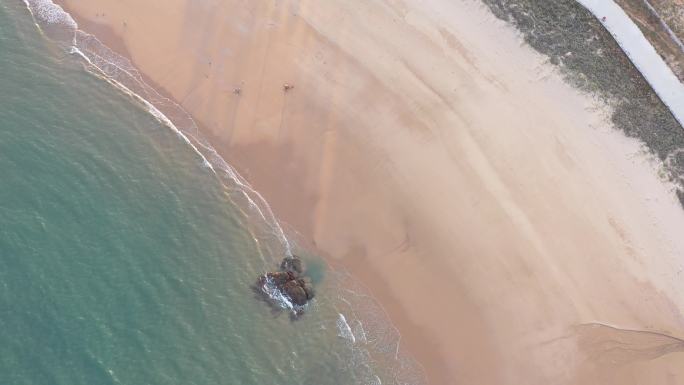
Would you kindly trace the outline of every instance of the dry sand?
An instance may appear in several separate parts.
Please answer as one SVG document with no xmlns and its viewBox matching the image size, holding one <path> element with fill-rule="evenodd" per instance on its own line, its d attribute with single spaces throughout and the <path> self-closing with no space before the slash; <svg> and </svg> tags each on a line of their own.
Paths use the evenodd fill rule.
<svg viewBox="0 0 684 385">
<path fill-rule="evenodd" d="M 514 31 L 488 13 L 478 2 L 445 0 L 324 1 L 216 0 L 61 0 L 81 24 L 130 57 L 141 70 L 196 117 L 217 148 L 268 200 L 278 216 L 335 265 L 348 268 L 371 289 L 402 333 L 402 345 L 424 365 L 432 384 L 684 384 L 684 319 L 680 310 L 684 308 L 684 213 L 637 143 L 613 131 L 594 101 L 566 86 L 543 59 L 522 43 Z M 296 87 L 284 93 L 284 82 Z"/>
</svg>

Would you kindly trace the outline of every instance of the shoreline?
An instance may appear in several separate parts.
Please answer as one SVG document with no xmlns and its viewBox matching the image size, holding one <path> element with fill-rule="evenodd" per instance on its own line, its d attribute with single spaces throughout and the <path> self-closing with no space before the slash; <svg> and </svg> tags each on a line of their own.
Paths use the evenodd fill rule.
<svg viewBox="0 0 684 385">
<path fill-rule="evenodd" d="M 206 158 L 206 152 L 197 148 L 198 144 L 204 147 L 206 138 L 201 134 L 198 136 L 193 133 L 189 133 L 176 127 L 176 122 L 169 119 L 165 113 L 157 109 L 158 106 L 139 94 L 128 85 L 120 83 L 121 79 L 114 78 L 102 68 L 91 61 L 98 52 L 86 54 L 79 50 L 78 55 L 88 63 L 94 70 L 94 75 L 102 78 L 120 91 L 132 98 L 162 123 L 167 126 L 171 126 L 172 131 L 176 132 L 183 141 L 190 145 L 194 152 L 201 156 L 205 164 L 212 164 Z M 399 381 L 403 384 L 406 380 L 413 384 L 421 384 L 425 383 L 425 375 L 423 365 L 416 362 L 412 356 L 408 354 L 401 346 L 402 340 L 400 334 L 397 339 L 388 341 L 396 345 L 393 362 L 390 362 L 388 366 L 383 368 L 383 371 L 389 368 L 396 369 L 394 381 Z M 251 212 L 255 207 L 261 218 L 259 219 L 252 218 L 258 225 L 265 224 L 270 227 L 274 226 L 269 219 L 264 217 L 263 210 L 266 209 L 269 218 L 273 218 L 274 224 L 279 227 L 280 225 L 273 215 L 270 207 L 260 194 L 248 185 L 242 185 L 245 181 L 242 175 L 236 174 L 232 166 L 226 164 L 227 169 L 220 167 L 220 171 L 228 171 L 232 175 L 228 184 L 237 186 L 239 191 L 243 193 L 249 202 L 235 202 L 235 198 L 231 198 L 237 206 L 242 207 L 242 204 L 246 204 L 245 209 Z M 86 21 L 86 27 L 82 29 L 80 23 L 77 27 L 77 33 L 83 32 L 90 34 L 88 31 L 97 31 L 95 35 L 91 35 L 99 40 L 102 36 L 107 44 L 103 44 L 103 48 L 112 50 L 115 55 L 120 56 L 121 59 L 127 59 L 127 48 L 120 38 L 115 34 L 105 25 L 99 25 L 92 23 Z M 394 325 L 387 319 L 388 314 L 384 307 L 372 297 L 370 297 L 358 303 L 364 302 L 364 306 L 363 313 L 368 313 L 371 307 L 373 315 L 368 320 L 373 319 L 376 324 L 379 316 L 382 319 L 386 319 L 387 325 L 383 325 L 382 329 L 374 330 L 367 330 L 363 331 L 363 338 L 365 341 L 366 333 L 379 334 L 383 339 L 387 339 L 387 335 L 399 332 Z M 146 87 L 150 87 L 153 92 L 158 93 L 161 98 L 167 99 L 173 103 L 177 103 L 170 94 L 161 87 L 157 85 L 143 73 L 137 74 L 137 69 L 135 69 L 137 75 L 141 78 L 133 81 L 140 81 L 140 86 Z M 340 283 L 340 288 L 348 289 L 351 287 L 362 290 L 359 292 L 353 291 L 357 296 L 366 297 L 371 290 L 361 282 L 353 278 L 348 278 L 344 284 Z M 296 235 L 279 228 L 278 231 L 286 237 L 285 241 L 286 245 L 281 244 L 287 255 L 291 255 L 291 247 L 292 237 Z M 367 348 L 369 352 L 373 355 L 374 360 L 382 359 L 387 361 L 386 353 L 384 348 L 379 349 L 377 348 Z M 315 250 L 315 246 L 311 245 L 307 240 L 302 240 L 301 237 L 296 237 L 296 242 L 303 242 L 308 245 L 304 248 L 297 246 L 295 247 L 301 251 L 310 251 Z M 336 266 L 337 274 L 348 275 L 347 269 L 342 266 Z M 59 5 L 70 17 L 74 15 L 73 11 L 62 5 Z M 437 362 L 439 358 L 435 356 L 433 352 L 425 351 L 423 356 L 434 357 Z M 188 114 L 182 108 L 179 112 L 183 114 Z M 190 134 L 193 139 L 189 139 L 186 135 Z M 327 260 L 328 264 L 332 267 L 331 261 Z M 218 160 L 223 163 L 225 162 L 222 158 Z M 350 326 L 345 319 L 346 327 Z M 252 214 L 245 214 L 249 218 Z M 256 195 L 257 202 L 253 201 Z M 203 131 L 198 126 L 199 132 Z M 221 179 L 218 173 L 214 173 Z M 280 257 L 279 253 L 274 257 Z M 259 232 L 258 228 L 253 230 Z M 213 147 L 208 149 L 213 151 Z M 213 163 L 213 167 L 218 166 Z M 349 287 L 349 282 L 353 283 Z M 294 311 L 290 307 L 289 311 Z M 104 63 L 98 63 L 100 66 Z M 356 309 L 357 312 L 362 309 Z M 340 316 L 344 317 L 341 312 Z M 354 320 L 359 321 L 356 317 Z M 102 44 L 100 40 L 98 44 Z M 270 262 L 278 262 L 274 260 Z M 144 94 L 148 92 L 141 92 Z"/>
<path fill-rule="evenodd" d="M 369 286 L 370 290 L 381 300 L 381 303 L 387 307 L 391 318 L 396 323 L 403 335 L 406 334 L 407 344 L 411 353 L 420 358 L 421 361 L 426 367 L 433 383 L 442 383 L 446 384 L 452 381 L 456 381 L 456 377 L 480 381 L 485 380 L 495 383 L 500 383 L 503 379 L 505 370 L 516 372 L 515 368 L 508 367 L 494 373 L 488 373 L 491 369 L 488 367 L 493 363 L 498 362 L 505 365 L 510 365 L 510 363 L 505 363 L 499 356 L 511 358 L 515 349 L 508 351 L 500 347 L 501 343 L 515 337 L 520 331 L 510 330 L 502 330 L 492 323 L 495 314 L 510 314 L 511 309 L 507 309 L 511 304 L 505 304 L 502 306 L 494 306 L 494 311 L 487 309 L 481 303 L 491 302 L 492 299 L 491 294 L 487 294 L 487 290 L 480 292 L 485 287 L 479 286 L 476 278 L 481 275 L 475 273 L 459 272 L 462 268 L 453 265 L 445 256 L 454 251 L 448 251 L 450 247 L 461 248 L 463 252 L 477 250 L 476 248 L 465 246 L 459 243 L 455 244 L 446 240 L 446 234 L 436 234 L 437 238 L 433 235 L 424 234 L 428 231 L 436 230 L 438 233 L 440 229 L 435 229 L 431 222 L 439 217 L 439 207 L 425 203 L 418 203 L 421 201 L 414 198 L 426 193 L 420 191 L 416 191 L 416 186 L 410 186 L 405 184 L 402 180 L 415 174 L 419 170 L 425 171 L 429 169 L 421 168 L 415 168 L 411 161 L 401 162 L 396 157 L 397 154 L 403 154 L 417 162 L 418 166 L 423 166 L 439 164 L 446 164 L 451 165 L 453 161 L 448 159 L 453 157 L 460 152 L 448 151 L 449 157 L 445 158 L 441 152 L 439 156 L 430 158 L 427 153 L 415 149 L 413 143 L 416 139 L 413 135 L 417 134 L 419 142 L 421 139 L 421 135 L 427 135 L 437 129 L 439 136 L 448 138 L 456 133 L 448 131 L 440 132 L 441 125 L 410 116 L 405 116 L 406 122 L 400 122 L 400 127 L 421 127 L 421 129 L 428 129 L 428 133 L 421 132 L 411 133 L 410 131 L 408 137 L 405 132 L 398 132 L 398 138 L 392 137 L 388 137 L 389 133 L 382 129 L 369 135 L 360 138 L 349 133 L 344 130 L 332 128 L 328 130 L 323 130 L 319 140 L 322 141 L 322 145 L 318 142 L 312 147 L 320 149 L 313 154 L 307 154 L 307 151 L 303 151 L 305 157 L 310 157 L 304 162 L 313 162 L 318 175 L 312 180 L 307 180 L 307 175 L 303 175 L 301 179 L 305 182 L 298 186 L 303 191 L 307 191 L 307 185 L 312 183 L 317 184 L 313 188 L 317 193 L 313 194 L 316 198 L 309 197 L 309 200 L 314 199 L 313 206 L 306 207 L 306 201 L 297 200 L 296 211 L 314 211 L 315 217 L 313 221 L 309 218 L 303 218 L 291 209 L 289 211 L 286 207 L 289 201 L 297 191 L 288 190 L 283 188 L 283 179 L 271 174 L 279 169 L 253 171 L 253 173 L 249 172 L 252 169 L 257 165 L 261 166 L 265 164 L 267 169 L 269 165 L 280 163 L 284 160 L 296 158 L 298 154 L 302 154 L 301 145 L 299 148 L 301 152 L 293 151 L 286 151 L 282 154 L 277 153 L 284 150 L 278 147 L 281 142 L 301 137 L 301 131 L 296 135 L 295 133 L 283 132 L 277 132 L 275 136 L 268 132 L 268 127 L 279 119 L 271 119 L 263 125 L 259 124 L 258 117 L 251 126 L 250 134 L 242 138 L 243 142 L 246 138 L 246 144 L 234 145 L 235 138 L 231 132 L 227 145 L 219 130 L 219 135 L 213 135 L 212 143 L 224 142 L 225 149 L 226 153 L 233 153 L 237 152 L 239 154 L 229 156 L 229 161 L 242 170 L 246 170 L 253 180 L 257 190 L 264 191 L 266 195 L 266 199 L 270 202 L 276 201 L 275 208 L 278 213 L 280 218 L 285 218 L 287 222 L 293 226 L 297 231 L 301 233 L 315 245 L 317 249 L 322 250 L 335 264 L 339 264 L 346 267 L 356 276 Z M 533 231 L 528 233 L 531 229 L 524 230 L 521 235 L 516 228 L 518 226 L 535 226 L 526 218 L 525 210 L 530 209 L 533 211 L 543 209 L 543 208 L 527 202 L 523 205 L 519 202 L 514 202 L 521 199 L 525 200 L 521 191 L 512 191 L 508 189 L 513 186 L 506 177 L 496 176 L 497 172 L 502 166 L 501 161 L 516 159 L 522 154 L 510 154 L 502 159 L 488 159 L 484 149 L 488 146 L 502 150 L 502 142 L 497 143 L 496 138 L 487 135 L 487 129 L 492 122 L 488 120 L 482 125 L 470 126 L 467 130 L 471 132 L 459 139 L 465 140 L 465 145 L 455 142 L 446 140 L 448 145 L 455 146 L 466 152 L 466 155 L 459 161 L 474 162 L 474 169 L 478 171 L 474 173 L 466 168 L 454 168 L 450 166 L 444 170 L 457 171 L 465 179 L 477 183 L 478 175 L 490 175 L 484 183 L 490 186 L 486 189 L 476 189 L 468 194 L 460 194 L 468 199 L 476 199 L 480 196 L 485 196 L 485 202 L 491 202 L 484 205 L 485 212 L 492 211 L 497 215 L 490 216 L 490 220 L 497 217 L 502 219 L 506 222 L 503 226 L 499 225 L 500 230 L 504 230 L 507 232 L 517 233 L 533 244 L 540 241 Z M 477 66 L 482 59 L 483 52 L 477 52 L 478 55 L 471 53 L 468 48 L 474 49 L 471 43 L 466 49 L 450 31 L 439 31 L 445 40 L 444 46 L 451 50 L 455 50 L 458 54 L 456 58 L 448 58 L 452 63 L 457 65 L 460 75 L 471 74 L 478 79 L 477 81 L 469 82 L 456 75 L 458 85 L 475 91 L 476 98 L 478 93 L 492 94 L 494 87 L 497 92 L 511 92 L 510 89 L 516 87 L 528 88 L 527 87 L 512 79 L 513 69 L 507 72 L 503 71 L 492 74 L 492 71 L 483 70 Z M 444 307 L 443 299 L 437 299 L 442 303 L 432 306 L 425 304 L 420 305 L 422 314 L 430 314 L 430 320 L 423 320 L 419 314 L 415 314 L 415 311 L 406 308 L 416 304 L 422 297 L 412 298 L 410 292 L 415 290 L 416 286 L 408 287 L 405 291 L 397 287 L 397 283 L 390 277 L 397 274 L 402 282 L 424 283 L 432 285 L 426 290 L 429 292 L 436 288 L 447 289 L 449 293 L 464 293 L 448 300 L 455 305 L 456 310 L 451 310 Z M 413 86 L 425 87 L 422 84 L 435 85 L 430 80 L 424 81 L 420 76 L 428 76 L 425 72 L 425 68 L 411 67 L 413 65 L 421 65 L 414 62 L 412 63 L 405 63 L 409 70 L 414 76 L 409 84 L 394 88 L 385 81 L 377 79 L 378 73 L 373 72 L 373 68 L 364 70 L 361 74 L 365 82 L 365 87 L 373 87 L 385 89 L 389 89 L 390 92 L 384 91 L 375 91 L 378 96 L 386 98 L 390 104 L 403 105 L 407 101 L 396 95 L 398 90 L 411 90 Z M 340 178 L 352 184 L 351 192 L 360 193 L 354 186 L 355 179 L 360 175 L 365 187 L 375 192 L 379 197 L 361 196 L 363 200 L 368 200 L 361 208 L 349 201 L 338 201 L 342 198 L 335 196 L 335 192 L 331 190 L 329 185 L 326 187 L 326 179 L 330 184 L 330 180 Z M 390 164 L 393 168 L 404 170 L 404 173 L 392 174 L 396 170 L 388 169 L 384 169 L 382 164 L 377 162 L 383 157 L 369 157 L 363 160 L 356 160 L 356 164 L 352 164 L 353 173 L 348 170 L 339 170 L 339 158 L 353 162 L 360 154 L 361 149 L 372 149 L 382 143 L 381 138 L 387 139 L 391 138 L 390 142 L 397 141 L 389 144 L 394 147 L 387 147 L 383 148 L 385 156 L 392 155 L 391 159 L 395 162 Z M 450 109 L 454 109 L 452 102 L 453 96 L 444 96 L 444 90 L 428 90 L 426 94 L 424 89 L 419 88 L 416 95 L 411 95 L 410 101 L 415 104 L 418 108 L 414 107 L 409 109 L 414 113 L 428 107 L 430 103 L 435 103 L 444 109 L 444 104 L 449 107 L 445 110 L 447 114 L 451 114 Z M 471 110 L 479 111 L 477 103 L 470 103 L 466 102 L 465 108 L 454 116 L 450 116 L 446 121 L 463 126 L 468 126 L 468 119 L 474 119 Z M 272 94 L 266 96 L 265 107 L 267 114 L 278 110 L 279 105 L 281 109 L 279 131 L 283 131 L 283 123 L 286 119 L 285 110 L 286 101 L 280 100 Z M 411 209 L 401 214 L 411 218 L 410 224 L 423 222 L 422 228 L 412 229 L 407 226 L 406 219 L 396 218 L 397 198 L 394 191 L 387 191 L 394 187 L 401 191 L 396 194 L 400 197 L 405 196 L 404 200 L 401 201 L 401 205 L 406 205 Z M 364 225 L 360 226 L 361 233 L 369 230 L 376 239 L 365 240 L 358 231 L 344 231 L 343 228 L 348 226 L 354 222 L 354 217 L 359 218 L 364 218 L 372 222 L 376 221 L 379 223 L 371 223 L 372 226 Z M 557 268 L 548 269 L 542 265 L 535 268 L 541 269 L 535 275 L 540 275 L 535 279 L 542 279 L 541 276 L 552 276 L 552 283 L 555 281 L 563 281 L 562 274 L 558 275 Z M 358 64 L 352 59 L 353 55 L 338 53 L 336 58 L 348 61 L 341 70 L 348 71 L 358 70 Z M 457 272 L 456 277 L 459 282 L 444 283 L 447 287 L 433 284 L 430 280 L 443 275 L 442 279 L 450 279 L 449 274 L 440 273 L 441 270 L 450 273 Z M 454 321 L 462 326 L 464 330 L 460 331 L 450 331 L 451 335 L 445 336 L 439 330 L 446 331 Z M 468 233 L 467 229 L 462 227 L 462 223 L 446 220 L 448 221 L 437 220 L 437 223 L 455 226 L 465 233 Z M 447 343 L 457 341 L 466 347 L 457 346 L 450 349 L 442 343 L 437 343 L 441 337 L 446 337 Z M 445 188 L 452 193 L 458 193 L 459 187 L 452 183 L 442 183 L 440 187 Z M 514 235 L 507 243 L 514 246 L 522 251 L 526 246 L 527 242 L 520 243 L 516 241 Z M 672 319 L 659 326 L 666 325 L 675 332 L 682 325 Z M 255 127 L 259 138 L 264 137 L 268 139 L 267 144 L 270 142 L 276 145 L 262 146 L 264 143 L 258 140 L 254 142 L 253 133 Z M 327 116 L 333 120 L 338 119 L 337 123 L 343 122 L 342 127 L 350 127 L 349 125 L 355 119 L 343 120 L 338 116 Z M 467 212 L 469 207 L 462 207 L 456 202 L 450 202 L 447 206 L 455 210 L 452 212 L 459 212 L 459 208 Z M 430 258 L 429 262 L 430 266 L 423 265 L 421 256 L 427 254 L 438 255 L 434 258 Z M 340 241 L 335 237 L 341 233 L 349 237 L 360 239 L 344 242 Z M 363 49 L 365 42 L 352 39 L 351 43 L 355 49 Z M 324 19 L 332 14 L 325 14 L 325 10 L 314 10 L 313 14 Z M 363 84 L 354 84 L 354 81 L 358 81 L 356 75 L 347 78 L 351 87 L 357 86 L 362 88 Z M 370 209 L 369 213 L 375 212 L 380 216 L 375 219 L 368 215 L 359 215 L 359 208 L 362 212 Z M 389 198 L 390 202 L 379 210 L 375 206 L 374 204 Z M 461 257 L 462 261 L 472 269 L 477 269 L 477 266 L 472 264 L 467 258 Z M 478 354 L 477 352 L 481 353 L 486 357 L 482 362 L 469 356 Z M 492 337 L 490 343 L 483 337 L 492 332 L 503 335 Z M 285 174 L 289 177 L 299 174 L 299 170 L 286 170 Z M 572 200 L 574 196 L 565 194 L 554 190 L 554 194 Z M 577 149 L 571 145 L 574 144 L 562 143 L 561 146 L 566 152 L 569 149 Z M 535 182 L 521 175 L 516 175 L 525 184 Z M 299 93 L 302 88 L 307 89 L 298 82 L 295 85 L 294 93 Z M 440 189 L 438 188 L 426 195 L 429 197 L 440 195 Z M 442 245 L 437 249 L 433 249 L 427 246 L 433 241 Z M 488 102 L 497 101 L 502 101 L 499 97 L 491 97 L 482 99 Z M 427 142 L 432 150 L 442 151 L 438 147 L 434 147 L 435 143 L 431 140 Z M 568 97 L 583 108 L 582 109 L 586 108 L 575 96 Z M 507 113 L 507 117 L 517 121 L 516 116 L 510 109 Z M 353 212 L 348 214 L 340 211 L 340 206 L 345 206 Z M 520 159 L 522 165 L 530 166 L 534 163 L 524 159 Z M 369 164 L 380 168 L 373 170 L 362 171 Z M 503 203 L 500 208 L 491 203 L 503 198 Z M 523 261 L 523 265 L 531 263 L 534 265 L 539 262 L 535 259 Z M 556 118 L 549 118 L 549 115 L 538 119 L 540 119 L 552 122 L 556 122 Z M 436 320 L 435 316 L 443 312 L 446 320 Z M 383 116 L 386 122 L 396 122 L 392 116 Z M 257 108 L 264 98 L 261 94 L 257 99 L 257 107 L 251 106 L 251 108 Z M 484 250 L 493 251 L 480 241 L 474 242 L 481 245 Z M 586 143 L 576 138 L 561 138 L 570 142 L 576 141 Z M 551 89 L 555 92 L 559 86 L 554 79 Z M 467 368 L 456 368 L 454 362 L 463 363 Z M 607 234 L 606 238 L 611 238 L 611 242 L 615 242 L 615 234 Z M 396 264 L 398 260 L 403 265 L 398 268 L 392 268 L 392 264 Z M 313 102 L 312 106 L 315 114 L 316 110 L 322 108 Z M 618 235 L 622 232 L 624 237 L 629 237 L 630 235 L 624 235 L 625 230 L 614 230 Z M 493 269 L 496 266 L 490 264 L 498 259 L 491 259 L 491 253 L 488 262 Z M 558 154 L 550 154 L 545 150 L 541 150 L 541 153 L 549 155 L 553 158 Z M 575 152 L 570 157 L 572 164 L 576 159 L 577 153 Z M 430 118 L 439 121 L 441 118 L 437 115 L 429 115 Z M 560 91 L 560 95 L 567 96 L 568 91 L 564 89 Z M 181 99 L 192 106 L 192 102 L 188 102 L 188 95 Z M 478 211 L 471 208 L 470 215 L 477 215 Z M 80 23 L 82 18 L 77 16 L 79 13 L 72 13 Z M 422 161 L 421 156 L 428 156 L 429 162 Z M 591 314 L 592 312 L 585 309 L 578 313 Z M 550 70 L 543 76 L 548 76 L 555 77 Z M 276 156 L 267 153 L 276 148 Z M 375 103 L 374 108 L 382 108 L 384 105 Z M 570 169 L 559 169 L 564 173 L 572 172 Z M 624 287 L 628 287 L 632 284 L 627 279 Z M 615 317 L 621 312 L 616 309 L 613 309 Z M 320 29 L 325 30 L 325 26 L 319 24 L 316 26 Z M 477 131 L 481 131 L 485 136 L 478 137 Z M 328 203 L 321 204 L 321 199 L 328 199 Z M 329 114 L 322 114 L 319 110 L 317 115 L 325 117 Z M 536 113 L 530 109 L 524 110 L 530 114 Z M 470 12 L 477 15 L 477 10 L 469 9 Z M 499 25 L 497 32 L 501 32 L 504 28 Z M 407 54 L 398 47 L 399 53 L 405 55 Z M 408 56 L 403 59 L 411 61 L 413 57 Z M 421 103 L 423 96 L 429 103 Z M 364 143 L 372 143 L 374 146 L 367 147 Z M 589 235 L 580 231 L 580 235 L 585 237 Z M 409 37 L 413 42 L 422 40 Z M 426 288 L 418 291 L 425 295 Z M 546 220 L 551 219 L 543 216 L 539 220 Z M 134 61 L 137 54 L 132 49 Z M 436 61 L 435 65 L 440 66 L 445 65 Z M 287 81 L 288 76 L 282 76 L 281 79 Z M 330 97 L 334 99 L 334 95 L 329 95 L 326 99 L 331 100 Z M 592 119 L 591 124 L 601 124 Z M 418 25 L 426 20 L 417 20 Z M 155 63 L 150 62 L 150 67 L 155 67 Z M 620 220 L 616 220 L 617 226 L 620 227 Z M 440 346 L 440 349 L 433 349 L 433 346 Z M 416 78 L 423 82 L 421 83 L 416 83 Z M 361 125 L 364 127 L 369 127 L 368 123 Z M 311 143 L 306 143 L 303 147 L 308 147 Z M 326 148 L 334 148 L 334 151 L 326 150 Z M 516 285 L 512 285 L 510 289 L 516 289 Z M 174 95 L 173 87 L 169 94 Z M 298 105 L 294 106 L 301 108 L 301 100 Z M 354 108 L 358 110 L 359 106 L 354 104 Z M 595 157 L 597 153 L 594 151 L 591 155 Z M 557 330 L 559 326 L 555 326 L 551 329 Z M 212 133 L 212 128 L 208 128 L 207 131 Z M 529 98 L 532 93 L 525 93 Z M 544 185 L 548 192 L 549 185 Z M 498 197 L 493 202 L 490 198 Z M 295 162 L 298 167 L 303 164 Z M 572 127 L 567 125 L 559 124 L 565 127 Z M 513 54 L 509 52 L 502 51 L 506 54 Z M 530 289 L 523 285 L 524 290 Z M 232 118 L 234 124 L 236 120 L 235 117 Z M 437 180 L 434 178 L 428 178 L 428 180 Z M 542 73 L 547 69 L 541 68 Z M 606 229 L 599 225 L 604 232 Z M 541 258 L 544 253 L 537 255 Z M 206 127 L 211 127 L 211 124 L 207 124 Z M 503 218 L 499 215 L 504 212 Z M 534 249 L 528 251 L 535 253 Z M 107 39 L 102 39 L 108 44 Z M 266 48 L 266 53 L 268 53 L 269 48 Z M 513 55 L 516 59 L 523 60 Z M 383 110 L 378 110 L 381 115 Z M 273 199 L 268 199 L 270 194 Z M 412 149 L 412 153 L 406 149 Z M 311 163 L 309 163 L 308 169 L 311 167 Z M 514 222 L 508 222 L 511 218 Z M 542 247 L 541 244 L 534 247 Z M 127 11 L 122 8 L 121 12 Z M 508 225 L 514 224 L 513 228 Z M 412 276 L 414 281 L 409 280 Z M 271 108 L 267 106 L 274 104 Z M 267 147 L 261 149 L 256 147 Z M 291 178 L 287 178 L 284 180 L 291 180 Z M 487 221 L 480 223 L 484 225 Z M 115 34 L 116 30 L 110 33 Z M 525 54 L 530 55 L 526 50 Z M 400 68 L 399 71 L 406 71 Z M 345 146 L 339 144 L 341 143 L 346 144 Z M 675 218 L 676 221 L 682 218 Z M 609 248 L 603 250 L 606 251 L 611 249 Z M 323 91 L 322 95 L 327 95 Z M 287 132 L 288 127 L 284 127 Z M 422 181 L 427 181 L 423 177 Z M 526 219 L 529 223 L 524 223 Z M 536 269 L 532 267 L 532 272 Z M 582 300 L 582 295 L 578 297 Z M 542 315 L 540 319 L 545 319 Z M 516 349 L 521 347 L 516 345 Z M 322 77 L 323 81 L 327 78 Z M 205 71 L 208 68 L 203 67 Z M 229 129 L 233 131 L 234 127 Z M 355 243 L 361 243 L 356 246 Z M 659 195 L 660 199 L 664 198 Z M 522 207 L 526 208 L 521 211 Z M 512 281 L 507 284 L 511 285 Z M 256 158 L 252 156 L 256 154 Z M 377 228 L 381 228 L 380 232 Z M 516 364 L 524 364 L 520 362 Z M 596 186 L 596 181 L 593 182 Z M 435 100 L 435 93 L 437 97 Z M 402 297 L 398 299 L 395 297 Z M 578 300 L 576 297 L 574 301 Z"/>
</svg>

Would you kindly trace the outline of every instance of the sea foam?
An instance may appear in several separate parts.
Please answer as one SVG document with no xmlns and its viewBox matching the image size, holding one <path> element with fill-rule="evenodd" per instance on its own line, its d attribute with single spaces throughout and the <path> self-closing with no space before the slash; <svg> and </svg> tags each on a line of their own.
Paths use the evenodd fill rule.
<svg viewBox="0 0 684 385">
<path fill-rule="evenodd" d="M 200 158 L 204 167 L 214 173 L 230 194 L 232 199 L 246 203 L 249 211 L 243 213 L 249 216 L 256 216 L 252 224 L 257 226 L 255 239 L 259 244 L 268 243 L 274 246 L 268 239 L 274 238 L 278 247 L 282 249 L 280 254 L 293 255 L 292 247 L 290 242 L 265 199 L 245 181 L 233 167 L 225 161 L 200 133 L 198 126 L 192 117 L 177 103 L 149 86 L 140 72 L 127 58 L 113 51 L 94 36 L 78 29 L 78 24 L 63 8 L 49 0 L 24 0 L 39 28 L 56 41 L 65 45 L 69 53 L 76 55 L 83 59 L 89 71 L 102 78 L 136 100 L 154 117 L 177 134 Z M 274 292 L 273 299 L 282 306 L 291 310 L 296 310 L 288 301 L 284 301 Z M 267 260 L 261 254 L 265 267 L 277 262 L 275 258 Z"/>
<path fill-rule="evenodd" d="M 70 52 L 81 56 L 89 66 L 121 89 L 141 102 L 154 117 L 177 133 L 202 159 L 203 163 L 220 177 L 229 179 L 234 190 L 238 190 L 261 219 L 266 222 L 285 249 L 286 254 L 291 255 L 293 249 L 265 199 L 246 182 L 217 152 L 200 133 L 198 126 L 190 115 L 179 105 L 170 99 L 160 94 L 145 82 L 144 78 L 128 59 L 114 52 L 94 36 L 77 29 L 77 22 L 59 6 L 48 0 L 24 0 L 34 16 L 42 24 L 46 23 L 63 25 L 74 29 L 74 36 L 69 48 Z"/>
<path fill-rule="evenodd" d="M 129 60 L 113 51 L 94 36 L 80 30 L 74 19 L 58 5 L 49 0 L 24 0 L 38 27 L 59 42 L 65 44 L 68 52 L 82 58 L 90 72 L 102 78 L 136 100 L 160 122 L 175 132 L 202 160 L 203 165 L 213 172 L 230 193 L 231 198 L 245 203 L 249 210 L 245 213 L 248 217 L 255 216 L 253 223 L 266 225 L 252 233 L 260 247 L 269 247 L 274 244 L 269 239 L 274 238 L 280 250 L 270 251 L 270 260 L 262 259 L 266 270 L 279 261 L 283 254 L 292 255 L 293 247 L 270 207 L 261 194 L 254 190 L 236 170 L 224 160 L 200 133 L 198 126 L 192 117 L 178 104 L 149 86 L 142 75 Z M 399 353 L 400 335 L 379 304 L 366 295 L 355 280 L 343 273 L 337 286 L 347 288 L 342 291 L 350 300 L 341 297 L 342 303 L 353 307 L 347 308 L 353 328 L 342 313 L 338 313 L 336 324 L 339 336 L 346 340 L 354 358 L 349 363 L 364 384 L 383 384 L 369 363 L 379 358 L 390 372 L 394 384 L 426 384 L 425 374 L 421 366 L 410 357 Z M 267 283 L 265 287 L 274 301 L 283 308 L 298 311 L 287 297 Z"/>
<path fill-rule="evenodd" d="M 54 3 L 50 0 L 24 0 L 24 2 L 33 15 L 37 22 L 51 24 L 62 25 L 74 29 L 74 30 L 78 28 L 77 24 L 70 14 L 65 11 L 62 7 Z"/>
<path fill-rule="evenodd" d="M 341 313 L 339 313 L 337 323 L 338 332 L 338 336 L 352 343 L 352 344 L 356 342 L 356 339 L 347 321 L 345 316 Z"/>
</svg>

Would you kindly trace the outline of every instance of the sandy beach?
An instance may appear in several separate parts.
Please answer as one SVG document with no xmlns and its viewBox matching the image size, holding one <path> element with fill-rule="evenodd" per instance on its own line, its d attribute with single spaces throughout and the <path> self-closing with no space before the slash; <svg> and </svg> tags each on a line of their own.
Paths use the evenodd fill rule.
<svg viewBox="0 0 684 385">
<path fill-rule="evenodd" d="M 480 2 L 467 0 L 304 1 L 174 0 L 59 0 L 84 29 L 132 60 L 153 85 L 175 99 L 195 118 L 213 145 L 268 201 L 278 218 L 310 248 L 324 255 L 334 267 L 347 269 L 364 283 L 383 306 L 402 336 L 401 345 L 424 367 L 431 384 L 684 384 L 684 259 L 684 213 L 671 187 L 658 175 L 659 167 L 636 141 L 614 130 L 602 105 L 570 87 L 544 58 L 525 45 L 515 30 L 493 16 Z"/>
</svg>

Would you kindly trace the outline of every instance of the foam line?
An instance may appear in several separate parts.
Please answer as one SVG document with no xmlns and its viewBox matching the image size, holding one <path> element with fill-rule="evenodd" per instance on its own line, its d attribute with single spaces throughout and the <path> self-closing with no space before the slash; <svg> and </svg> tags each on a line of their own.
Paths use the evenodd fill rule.
<svg viewBox="0 0 684 385">
<path fill-rule="evenodd" d="M 80 30 L 69 14 L 49 0 L 24 0 L 38 28 L 50 37 L 54 37 L 46 30 L 57 26 L 60 33 L 58 41 L 64 44 L 68 52 L 81 58 L 91 73 L 101 77 L 120 90 L 139 101 L 157 120 L 173 131 L 200 156 L 203 162 L 223 184 L 224 179 L 247 200 L 249 207 L 272 231 L 288 255 L 292 254 L 291 245 L 270 207 L 261 194 L 253 189 L 217 152 L 200 134 L 197 124 L 187 112 L 175 102 L 161 95 L 146 83 L 139 72 L 128 59 L 110 50 L 95 37 Z M 353 355 L 349 364 L 360 381 L 365 384 L 382 385 L 382 381 L 369 364 L 369 355 L 371 351 L 391 368 L 392 384 L 426 384 L 424 369 L 410 357 L 399 353 L 400 334 L 388 318 L 384 309 L 369 296 L 360 292 L 341 290 L 362 302 L 358 309 L 343 297 L 338 298 L 348 306 L 347 312 L 354 314 L 358 311 L 365 314 L 369 325 L 365 326 L 356 315 L 353 321 L 359 324 L 353 331 L 344 314 L 339 313 L 335 321 L 339 333 L 347 342 L 347 346 L 352 349 Z M 276 288 L 273 282 L 267 280 L 261 288 L 283 308 L 294 311 L 301 310 Z M 345 274 L 343 279 L 335 282 L 340 286 L 360 283 Z"/>
<path fill-rule="evenodd" d="M 232 185 L 246 200 L 251 209 L 269 226 L 284 248 L 286 254 L 292 255 L 292 248 L 290 243 L 267 202 L 262 195 L 252 188 L 218 153 L 200 134 L 198 127 L 193 118 L 178 104 L 160 94 L 146 83 L 139 72 L 130 61 L 108 48 L 94 36 L 81 31 L 73 18 L 58 5 L 49 0 L 23 0 L 39 27 L 60 27 L 70 32 L 69 52 L 78 55 L 90 66 L 121 90 L 139 100 L 156 119 L 171 129 L 201 157 L 203 164 L 221 179 L 225 177 L 230 180 Z"/>
<path fill-rule="evenodd" d="M 23 0 L 29 10 L 32 14 L 34 18 L 48 24 L 64 25 L 74 29 L 74 30 L 78 28 L 77 24 L 70 14 L 63 10 L 63 8 L 55 4 L 50 0 Z"/>
</svg>

